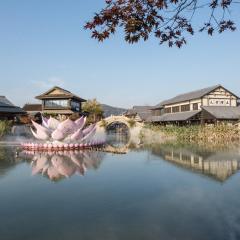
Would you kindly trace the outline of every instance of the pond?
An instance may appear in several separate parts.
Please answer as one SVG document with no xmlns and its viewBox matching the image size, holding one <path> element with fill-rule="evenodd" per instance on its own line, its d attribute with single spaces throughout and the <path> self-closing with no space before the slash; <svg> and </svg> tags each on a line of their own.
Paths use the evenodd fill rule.
<svg viewBox="0 0 240 240">
<path fill-rule="evenodd" d="M 0 146 L 0 239 L 7 240 L 70 240 L 81 239 L 88 240 L 96 239 L 101 240 L 124 239 L 139 240 L 143 239 L 184 240 L 192 239 L 197 240 L 231 240 L 240 239 L 240 148 L 228 150 L 190 145 L 168 144 L 163 144 L 145 147 L 131 148 L 127 154 L 115 154 L 98 151 L 88 151 L 52 153 L 44 153 L 22 152 L 17 147 Z"/>
</svg>

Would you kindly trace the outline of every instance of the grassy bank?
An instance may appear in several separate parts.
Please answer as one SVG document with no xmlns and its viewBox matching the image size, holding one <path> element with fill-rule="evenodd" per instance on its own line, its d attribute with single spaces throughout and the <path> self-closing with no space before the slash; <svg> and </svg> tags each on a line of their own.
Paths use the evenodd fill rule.
<svg viewBox="0 0 240 240">
<path fill-rule="evenodd" d="M 0 121 L 0 138 L 4 137 L 4 136 L 10 132 L 11 127 L 11 123 L 8 121 Z"/>
<path fill-rule="evenodd" d="M 209 142 L 213 143 L 220 142 L 220 143 L 225 142 L 227 143 L 232 142 L 239 142 L 240 140 L 240 130 L 237 126 L 233 126 L 226 124 L 218 124 L 220 125 L 206 126 L 202 126 L 198 125 L 194 126 L 167 126 L 147 125 L 146 124 L 145 129 L 149 130 L 155 134 L 159 134 L 159 136 L 163 136 L 167 139 L 168 138 L 173 138 L 177 140 L 183 141 L 196 142 Z M 144 138 L 144 133 L 143 136 Z"/>
</svg>

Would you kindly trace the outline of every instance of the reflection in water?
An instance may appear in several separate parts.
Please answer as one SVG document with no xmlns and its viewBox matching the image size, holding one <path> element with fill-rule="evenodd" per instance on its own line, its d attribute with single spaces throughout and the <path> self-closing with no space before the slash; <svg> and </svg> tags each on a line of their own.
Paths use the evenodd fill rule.
<svg viewBox="0 0 240 240">
<path fill-rule="evenodd" d="M 129 135 L 127 134 L 118 133 L 108 132 L 107 137 L 107 144 L 113 147 L 120 148 L 127 146 L 129 142 Z"/>
<path fill-rule="evenodd" d="M 8 171 L 16 166 L 17 162 L 15 158 L 16 157 L 16 153 L 15 148 L 12 147 L 0 146 L 0 177 L 6 175 Z"/>
<path fill-rule="evenodd" d="M 191 171 L 200 173 L 211 177 L 217 180 L 222 182 L 226 180 L 240 169 L 240 153 L 232 151 L 230 152 L 215 151 L 211 151 L 195 146 L 180 147 L 173 145 L 174 146 L 168 145 L 159 145 L 152 148 L 151 150 L 153 154 L 161 157 L 161 158 Z"/>
<path fill-rule="evenodd" d="M 116 148 L 120 148 L 124 147 L 129 144 L 128 143 L 130 138 L 130 135 L 128 127 L 123 123 L 118 122 L 114 122 L 106 127 L 107 139 L 107 143 L 108 145 Z"/>
<path fill-rule="evenodd" d="M 128 154 L 122 155 L 105 154 L 97 151 L 45 153 L 35 152 L 20 152 L 17 158 L 15 148 L 0 148 L 0 168 L 4 170 L 0 180 L 0 191 L 1 195 L 0 208 L 0 239 L 23 240 L 31 239 L 38 240 L 51 240 L 55 239 L 68 240 L 86 239 L 91 240 L 133 239 L 170 240 L 176 239 L 213 240 L 235 240 L 240 239 L 240 173 L 236 174 L 234 178 L 227 179 L 239 169 L 240 155 L 238 151 L 231 151 L 207 150 L 203 148 L 189 145 L 183 146 L 166 144 L 151 147 L 146 150 L 138 148 Z M 41 174 L 55 181 L 78 174 L 84 174 L 87 169 L 100 169 L 89 174 L 83 179 L 73 177 L 58 184 L 51 184 L 40 177 L 30 177 L 29 164 L 31 162 L 33 174 Z M 227 184 L 219 184 L 211 178 L 203 178 L 182 169 L 186 169 L 191 172 L 204 174 L 220 181 L 228 179 Z M 178 169 L 174 165 L 184 167 Z M 104 165 L 100 163 L 105 159 Z M 20 160 L 23 164 L 17 164 Z"/>
<path fill-rule="evenodd" d="M 53 152 L 43 152 L 23 151 L 20 155 L 32 161 L 31 163 L 32 167 L 32 173 L 33 175 L 41 173 L 43 175 L 47 176 L 51 180 L 58 180 L 63 178 L 67 178 L 77 173 L 81 175 L 84 175 L 87 169 L 98 169 L 104 157 L 104 153 L 97 151 L 75 151 Z"/>
</svg>

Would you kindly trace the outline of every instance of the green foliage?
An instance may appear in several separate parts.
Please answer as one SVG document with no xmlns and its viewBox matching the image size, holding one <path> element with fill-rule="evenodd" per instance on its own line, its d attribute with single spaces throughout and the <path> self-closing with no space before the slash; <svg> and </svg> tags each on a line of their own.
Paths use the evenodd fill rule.
<svg viewBox="0 0 240 240">
<path fill-rule="evenodd" d="M 8 121 L 0 121 L 0 138 L 1 138 L 5 135 L 10 132 L 11 127 L 11 123 Z"/>
<path fill-rule="evenodd" d="M 104 119 L 102 119 L 100 125 L 100 127 L 106 128 L 108 124 L 106 120 Z"/>
<path fill-rule="evenodd" d="M 128 122 L 128 123 L 130 127 L 131 128 L 135 127 L 136 123 L 137 122 L 133 119 L 129 119 Z"/>
<path fill-rule="evenodd" d="M 101 104 L 95 99 L 91 100 L 88 100 L 88 101 L 84 103 L 82 108 L 84 112 L 88 112 L 89 114 L 89 121 L 91 122 L 95 122 L 102 118 L 103 114 L 103 110 Z"/>
<path fill-rule="evenodd" d="M 42 115 L 47 118 L 51 117 L 56 118 L 58 117 L 58 114 L 56 113 L 43 113 Z"/>
</svg>

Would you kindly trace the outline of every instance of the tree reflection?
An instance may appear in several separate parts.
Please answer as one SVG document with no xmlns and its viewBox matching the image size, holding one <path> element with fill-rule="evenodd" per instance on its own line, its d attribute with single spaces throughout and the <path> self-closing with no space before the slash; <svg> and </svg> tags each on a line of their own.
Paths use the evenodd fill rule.
<svg viewBox="0 0 240 240">
<path fill-rule="evenodd" d="M 13 147 L 0 146 L 0 177 L 5 175 L 10 169 L 14 168 L 16 164 L 15 157 L 15 152 L 16 152 Z"/>
</svg>

